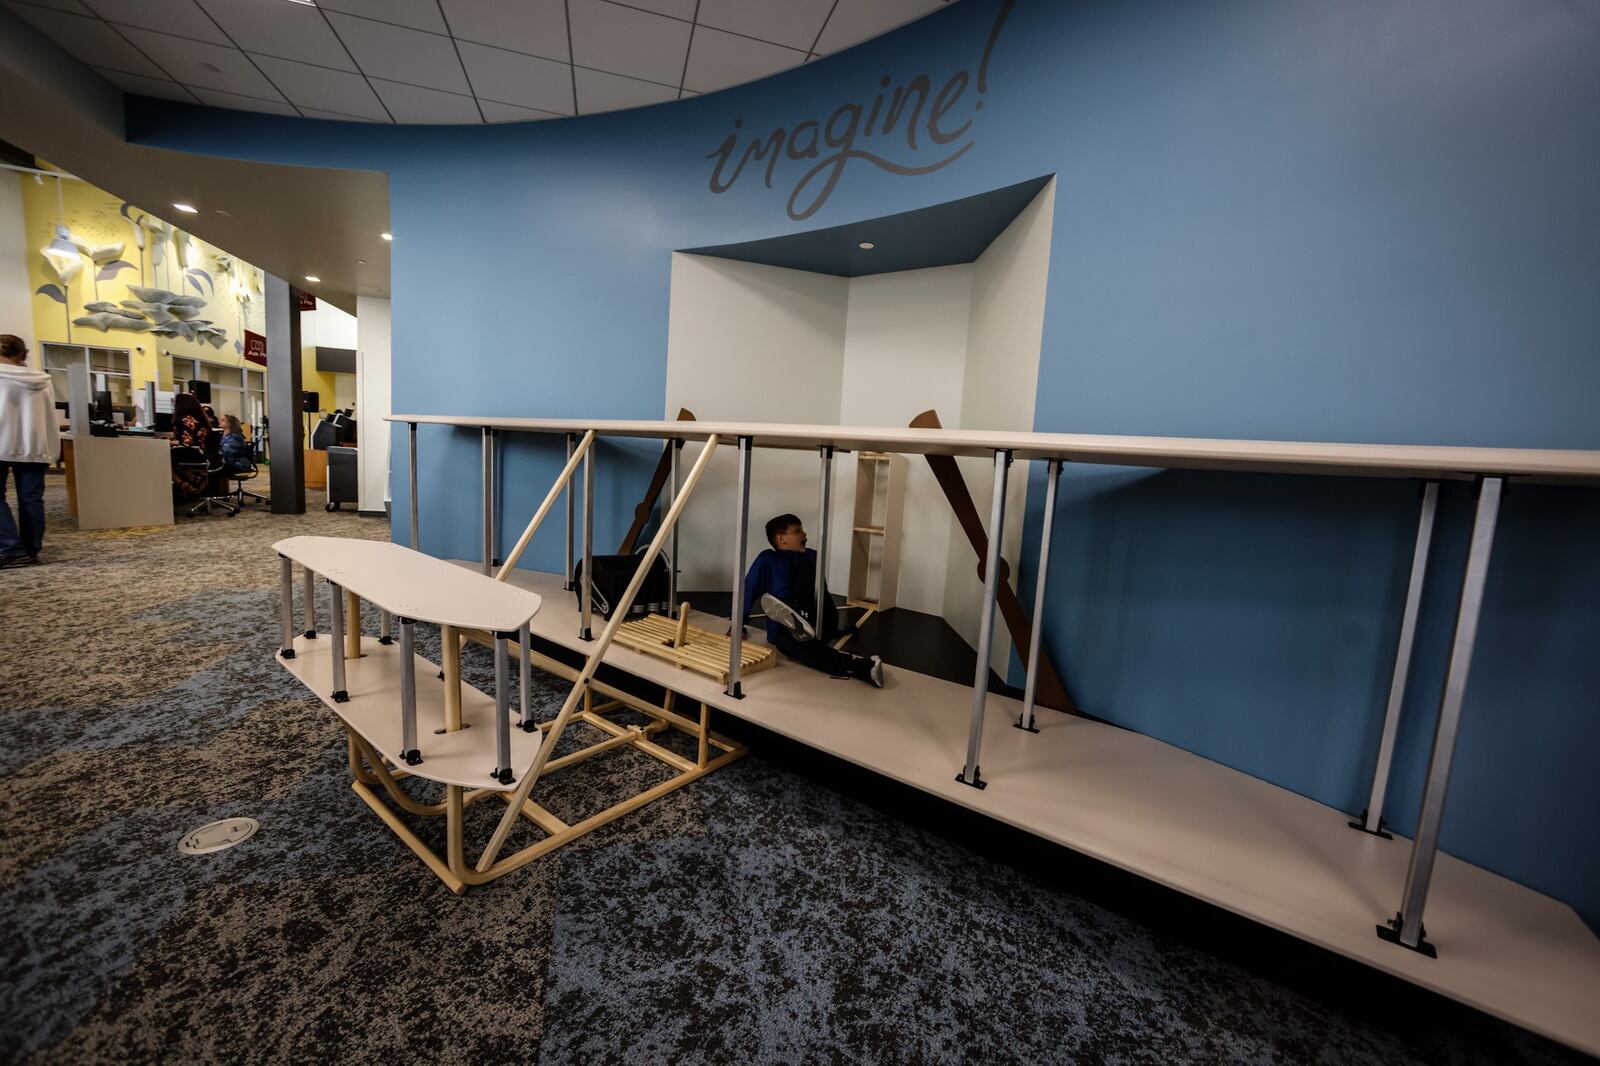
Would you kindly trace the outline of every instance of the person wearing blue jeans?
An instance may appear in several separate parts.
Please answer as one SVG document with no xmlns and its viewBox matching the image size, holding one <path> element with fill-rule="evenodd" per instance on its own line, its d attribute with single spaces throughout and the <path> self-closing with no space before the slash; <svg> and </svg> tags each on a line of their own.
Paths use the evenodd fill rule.
<svg viewBox="0 0 1600 1066">
<path fill-rule="evenodd" d="M 59 452 L 59 435 L 53 390 L 48 374 L 27 367 L 28 346 L 19 338 L 5 333 L 0 336 L 0 569 L 36 563 L 42 548 L 45 525 L 43 494 L 45 473 Z M 8 501 L 8 486 L 14 476 L 17 488 L 18 510 L 15 519 Z"/>
</svg>

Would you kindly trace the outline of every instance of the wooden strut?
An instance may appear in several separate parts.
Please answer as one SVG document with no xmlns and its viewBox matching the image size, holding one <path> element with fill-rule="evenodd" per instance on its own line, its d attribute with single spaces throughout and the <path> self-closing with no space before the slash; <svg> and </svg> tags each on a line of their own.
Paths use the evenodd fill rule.
<svg viewBox="0 0 1600 1066">
<path fill-rule="evenodd" d="M 622 700 L 610 700 L 577 717 L 606 735 L 604 739 L 550 761 L 545 766 L 546 775 L 623 746 L 632 746 L 677 770 L 676 776 L 575 824 L 570 825 L 545 808 L 527 799 L 506 814 L 526 817 L 548 836 L 482 871 L 471 868 L 464 858 L 463 809 L 487 798 L 498 798 L 512 807 L 515 798 L 504 790 L 447 785 L 444 801 L 431 804 L 418 803 L 400 787 L 400 781 L 415 775 L 390 765 L 355 731 L 346 726 L 353 789 L 453 893 L 460 894 L 469 886 L 487 883 L 528 863 L 745 755 L 744 747 L 710 732 L 708 708 L 702 708 L 700 727 L 674 714 L 642 726 L 622 726 L 601 717 L 601 712 L 625 706 Z M 447 844 L 443 859 L 402 820 L 394 808 L 416 816 L 445 815 Z M 675 725 L 698 739 L 699 759 L 693 762 L 650 741 L 649 736 Z M 492 635 L 463 630 L 465 637 L 493 639 Z M 641 703 L 648 714 L 662 715 L 661 709 Z M 551 732 L 558 723 L 545 722 L 538 727 Z M 707 758 L 712 746 L 720 752 L 715 759 Z"/>
<path fill-rule="evenodd" d="M 955 457 L 928 454 L 924 456 L 978 557 L 977 571 L 980 581 L 985 579 L 984 564 L 988 543 L 988 537 Z M 1000 561 L 997 588 L 997 603 L 1023 666 L 1028 666 L 1031 624 L 1010 583 L 1010 567 L 1002 556 Z M 1080 712 L 1046 652 L 1041 647 L 1036 694 L 1037 704 L 1073 714 Z M 935 410 L 928 410 L 916 416 L 909 424 L 910 428 L 927 429 L 943 428 Z"/>
<path fill-rule="evenodd" d="M 633 520 L 618 550 L 618 555 L 629 555 L 633 553 L 671 472 L 671 459 L 675 441 L 667 440 L 663 451 L 645 494 L 641 501 L 635 508 Z M 695 421 L 695 415 L 686 408 L 680 408 L 676 421 Z"/>
<path fill-rule="evenodd" d="M 596 438 L 595 432 L 591 429 L 583 436 L 554 483 L 510 553 L 493 578 L 498 581 L 506 581 L 536 532 L 570 481 L 581 460 L 593 445 Z"/>
<path fill-rule="evenodd" d="M 676 524 L 719 443 L 718 435 L 710 434 L 681 491 L 677 493 L 627 587 L 619 598 L 609 621 L 597 640 L 531 766 L 525 770 L 507 810 L 477 863 L 477 874 L 488 874 L 509 863 L 520 865 L 538 855 L 522 858 L 530 852 L 559 838 L 559 834 L 512 856 L 497 866 L 495 862 L 533 787 L 543 772 L 554 748 L 570 722 L 581 699 L 588 694 L 596 672 L 655 560 L 659 555 L 671 530 Z M 627 803 L 646 803 L 667 786 L 677 787 L 687 777 L 698 777 L 734 756 L 729 752 L 703 768 L 693 766 L 682 775 L 619 805 L 631 810 Z"/>
</svg>

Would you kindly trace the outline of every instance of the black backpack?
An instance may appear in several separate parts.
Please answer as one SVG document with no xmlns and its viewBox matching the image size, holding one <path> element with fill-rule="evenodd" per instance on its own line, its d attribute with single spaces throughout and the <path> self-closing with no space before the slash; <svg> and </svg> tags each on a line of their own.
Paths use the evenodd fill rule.
<svg viewBox="0 0 1600 1066">
<path fill-rule="evenodd" d="M 595 611 L 608 621 L 640 564 L 644 555 L 593 555 L 592 603 Z M 630 619 L 652 613 L 665 614 L 670 610 L 668 561 L 664 555 L 657 554 L 628 612 Z M 574 589 L 581 607 L 583 565 L 580 559 L 573 574 Z"/>
</svg>

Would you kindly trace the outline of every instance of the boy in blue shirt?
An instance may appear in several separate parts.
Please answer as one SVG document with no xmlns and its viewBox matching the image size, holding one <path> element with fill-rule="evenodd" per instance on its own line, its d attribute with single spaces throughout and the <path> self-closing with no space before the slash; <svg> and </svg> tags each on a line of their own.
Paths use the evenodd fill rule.
<svg viewBox="0 0 1600 1066">
<path fill-rule="evenodd" d="M 824 612 L 820 620 L 814 607 L 817 552 L 806 547 L 807 538 L 799 517 L 786 513 L 767 521 L 766 534 L 771 547 L 758 554 L 745 579 L 744 618 L 748 618 L 759 604 L 765 614 L 768 641 L 782 653 L 804 665 L 840 677 L 853 677 L 883 688 L 883 672 L 880 658 L 854 655 L 833 648 L 827 640 L 838 633 L 837 610 L 825 592 Z"/>
</svg>

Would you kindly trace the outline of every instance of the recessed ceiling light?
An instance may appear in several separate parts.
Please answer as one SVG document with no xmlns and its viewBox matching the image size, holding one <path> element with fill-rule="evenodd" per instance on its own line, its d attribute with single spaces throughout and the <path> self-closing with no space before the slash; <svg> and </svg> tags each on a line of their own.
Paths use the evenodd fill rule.
<svg viewBox="0 0 1600 1066">
<path fill-rule="evenodd" d="M 863 241 L 858 244 L 859 248 L 863 250 L 871 250 L 875 248 L 875 244 L 873 242 Z"/>
<path fill-rule="evenodd" d="M 355 262 L 359 265 L 366 265 L 367 261 L 364 259 L 359 259 Z"/>
<path fill-rule="evenodd" d="M 297 3 L 306 6 L 316 6 L 315 0 L 290 0 L 290 2 Z"/>
<path fill-rule="evenodd" d="M 201 62 L 197 64 L 199 70 L 213 74 L 221 74 L 221 68 L 214 64 L 207 62 Z"/>
<path fill-rule="evenodd" d="M 197 213 L 197 208 L 185 202 L 175 202 L 171 205 L 178 211 L 191 214 Z"/>
<path fill-rule="evenodd" d="M 222 209 L 216 209 L 216 214 L 221 215 L 227 217 L 233 217 L 229 211 Z"/>
<path fill-rule="evenodd" d="M 320 277 L 313 275 L 305 275 L 305 281 L 313 283 L 318 283 L 321 281 Z"/>
<path fill-rule="evenodd" d="M 392 241 L 393 237 L 391 233 L 387 232 L 383 232 L 379 234 L 381 238 L 386 241 Z"/>
</svg>

